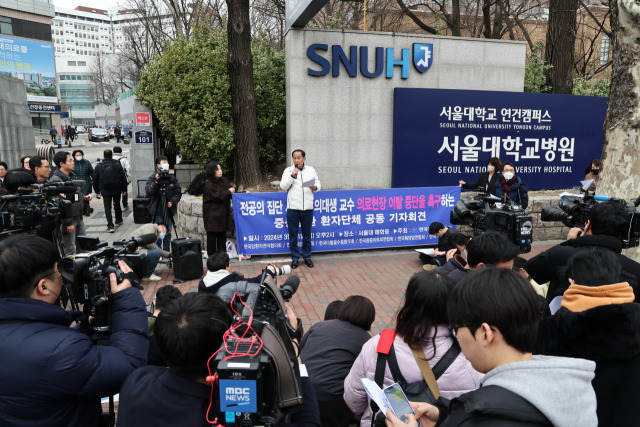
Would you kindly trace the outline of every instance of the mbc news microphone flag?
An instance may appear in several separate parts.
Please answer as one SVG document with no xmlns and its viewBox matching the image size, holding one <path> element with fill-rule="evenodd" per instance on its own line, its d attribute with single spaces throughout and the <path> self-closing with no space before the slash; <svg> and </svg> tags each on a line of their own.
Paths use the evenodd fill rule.
<svg viewBox="0 0 640 427">
<path fill-rule="evenodd" d="M 437 238 L 428 234 L 429 224 L 436 221 L 448 225 L 450 212 L 460 197 L 460 187 L 429 187 L 425 188 L 411 188 L 333 191 L 322 191 L 314 194 L 314 220 L 312 228 L 312 247 L 314 252 L 425 245 L 437 243 Z M 274 254 L 289 253 L 289 239 L 286 221 L 286 192 L 268 193 L 234 194 L 233 201 L 238 247 L 238 252 L 247 255 Z M 298 244 L 302 246 L 302 238 L 299 234 Z"/>
</svg>

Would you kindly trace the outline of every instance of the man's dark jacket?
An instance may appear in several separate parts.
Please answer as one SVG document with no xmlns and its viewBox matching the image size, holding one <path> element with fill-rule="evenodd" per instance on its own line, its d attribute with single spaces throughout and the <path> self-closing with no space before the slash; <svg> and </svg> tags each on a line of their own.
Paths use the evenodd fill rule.
<svg viewBox="0 0 640 427">
<path fill-rule="evenodd" d="M 457 283 L 463 279 L 471 270 L 465 268 L 467 263 L 460 255 L 456 255 L 443 265 L 434 269 L 434 271 L 447 276 Z"/>
<path fill-rule="evenodd" d="M 551 302 L 556 296 L 563 295 L 570 285 L 565 275 L 567 262 L 573 255 L 583 250 L 591 250 L 595 247 L 609 249 L 616 252 L 624 274 L 620 281 L 627 281 L 634 288 L 635 302 L 640 302 L 640 290 L 638 286 L 640 275 L 640 263 L 633 260 L 621 254 L 622 248 L 622 241 L 616 237 L 605 235 L 587 235 L 568 240 L 534 257 L 527 262 L 525 269 L 537 283 L 543 283 L 550 282 L 547 298 Z"/>
<path fill-rule="evenodd" d="M 127 379 L 122 387 L 118 412 L 118 427 L 139 426 L 170 427 L 181 426 L 198 427 L 212 426 L 207 421 L 207 410 L 210 402 L 211 386 L 177 376 L 165 368 L 153 366 L 147 366 L 133 372 Z M 302 387 L 303 403 L 301 408 L 291 416 L 291 423 L 276 423 L 282 427 L 320 427 L 319 413 L 315 394 L 309 378 L 302 378 Z M 208 418 L 214 420 L 216 415 L 213 409 Z M 218 396 L 216 390 L 213 397 Z M 224 419 L 220 421 L 225 424 Z"/>
<path fill-rule="evenodd" d="M 128 184 L 126 176 L 122 167 L 120 163 L 112 159 L 106 158 L 97 164 L 94 170 L 93 177 L 93 183 L 94 191 L 103 195 L 104 196 L 115 196 L 127 191 L 127 186 Z M 114 162 L 117 170 L 120 177 L 120 186 L 113 188 L 104 188 L 104 186 L 101 182 L 101 170 L 104 164 L 110 162 Z"/>
<path fill-rule="evenodd" d="M 28 427 L 39 426 L 98 426 L 101 409 L 100 398 L 117 393 L 128 375 L 146 362 L 148 326 L 145 303 L 140 292 L 134 288 L 129 288 L 112 295 L 112 333 L 109 346 L 95 345 L 87 335 L 68 326 L 83 313 L 67 311 L 55 305 L 29 298 L 0 298 L 0 425 Z"/>
<path fill-rule="evenodd" d="M 163 207 L 158 205 L 160 197 L 160 186 L 157 181 L 154 173 L 147 180 L 145 186 L 145 191 L 147 196 L 153 198 L 149 207 L 149 212 L 151 216 L 162 216 L 163 212 Z M 182 196 L 180 184 L 177 178 L 173 175 L 168 175 L 169 179 L 166 185 L 166 202 L 172 202 L 171 215 L 175 215 L 177 211 L 177 205 Z M 165 222 L 168 219 L 163 218 Z"/>
<path fill-rule="evenodd" d="M 598 426 L 603 427 L 613 427 L 637 425 L 640 415 L 640 386 L 640 310 L 640 304 L 630 303 L 609 305 L 597 307 L 580 312 L 572 312 L 563 307 L 555 315 L 545 318 L 540 322 L 536 352 L 545 355 L 559 356 L 588 359 L 596 362 L 595 377 L 592 381 L 597 400 Z"/>
<path fill-rule="evenodd" d="M 442 398 L 438 399 L 437 404 L 440 414 L 436 427 L 489 427 L 552 426 L 551 422 L 532 404 L 517 394 L 498 386 L 485 386 L 462 395 L 450 401 Z"/>
</svg>

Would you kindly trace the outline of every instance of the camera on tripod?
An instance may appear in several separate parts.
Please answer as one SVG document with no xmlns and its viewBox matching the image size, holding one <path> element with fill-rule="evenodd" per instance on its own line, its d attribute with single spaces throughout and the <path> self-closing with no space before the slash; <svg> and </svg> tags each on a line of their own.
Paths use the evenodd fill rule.
<svg viewBox="0 0 640 427">
<path fill-rule="evenodd" d="M 619 204 L 624 207 L 625 213 L 628 219 L 628 224 L 618 237 L 622 240 L 624 248 L 636 247 L 640 245 L 640 213 L 635 209 L 640 203 L 640 197 L 632 204 L 628 204 L 626 200 L 606 196 L 590 195 L 584 196 L 562 193 L 557 207 L 547 206 L 542 208 L 541 217 L 541 221 L 558 221 L 569 227 L 576 227 L 583 228 L 590 217 L 590 213 L 594 206 L 603 201 L 611 201 Z"/>
<path fill-rule="evenodd" d="M 251 426 L 256 425 L 273 426 L 282 418 L 298 409 L 302 403 L 300 377 L 296 352 L 288 331 L 291 327 L 287 322 L 287 313 L 284 303 L 290 299 L 299 286 L 299 277 L 290 276 L 278 290 L 273 279 L 264 269 L 260 284 L 241 281 L 227 284 L 221 287 L 216 294 L 224 301 L 230 303 L 236 323 L 230 330 L 225 342 L 212 363 L 211 372 L 216 371 L 219 382 L 219 399 L 218 420 L 226 426 Z M 284 268 L 276 269 L 277 274 L 288 274 L 291 270 Z"/>
<path fill-rule="evenodd" d="M 76 310 L 82 303 L 84 314 L 94 317 L 90 326 L 93 338 L 97 341 L 108 336 L 111 330 L 111 294 L 109 277 L 111 273 L 115 273 L 118 283 L 122 282 L 126 277 L 135 287 L 140 284 L 140 278 L 147 274 L 148 268 L 146 254 L 140 253 L 133 253 L 141 246 L 147 245 L 156 240 L 154 234 L 148 234 L 135 239 L 116 241 L 113 246 L 107 246 L 107 242 L 101 242 L 96 238 L 89 238 L 95 243 L 92 252 L 79 253 L 73 258 L 64 258 L 58 262 L 58 268 L 63 279 L 64 293 L 63 304 L 70 300 Z M 132 268 L 133 273 L 126 274 L 117 265 L 121 259 Z"/>
<path fill-rule="evenodd" d="M 520 247 L 520 253 L 527 253 L 531 251 L 533 224 L 533 218 L 522 209 L 509 200 L 503 200 L 490 194 L 480 193 L 474 200 L 468 199 L 460 199 L 450 214 L 450 223 L 456 225 L 467 225 L 473 228 L 474 235 L 478 235 L 486 231 L 495 231 L 505 234 L 509 241 Z M 502 206 L 498 207 L 496 203 L 502 201 Z"/>
</svg>

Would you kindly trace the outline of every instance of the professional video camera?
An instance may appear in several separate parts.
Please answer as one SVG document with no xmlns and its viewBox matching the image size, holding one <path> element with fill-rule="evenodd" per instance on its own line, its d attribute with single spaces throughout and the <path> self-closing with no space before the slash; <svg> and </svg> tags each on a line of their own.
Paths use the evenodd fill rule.
<svg viewBox="0 0 640 427">
<path fill-rule="evenodd" d="M 67 218 L 72 215 L 72 201 L 58 197 L 61 194 L 73 194 L 77 190 L 72 182 L 54 183 L 40 185 L 32 185 L 32 189 L 20 189 L 16 195 L 0 196 L 0 233 L 5 236 L 18 233 L 34 233 L 53 241 L 52 234 L 61 219 Z M 40 229 L 44 224 L 48 224 L 47 232 L 40 233 Z"/>
<path fill-rule="evenodd" d="M 588 195 L 584 196 L 582 195 L 563 193 L 560 198 L 558 207 L 548 206 L 542 208 L 541 215 L 541 221 L 560 221 L 568 227 L 576 227 L 583 228 L 589 218 L 590 212 L 593 207 L 597 205 L 599 201 L 612 201 L 618 203 L 623 206 L 628 217 L 628 226 L 626 231 L 619 236 L 621 239 L 625 248 L 636 247 L 640 245 L 640 213 L 636 209 L 640 202 L 640 197 L 634 201 L 633 205 L 622 199 L 614 198 L 606 196 Z"/>
<path fill-rule="evenodd" d="M 460 199 L 450 214 L 450 223 L 456 225 L 467 225 L 473 228 L 474 236 L 487 231 L 495 231 L 505 234 L 509 241 L 520 247 L 520 253 L 530 252 L 532 241 L 533 218 L 522 209 L 506 198 L 502 199 L 490 194 L 480 193 L 474 200 L 466 199 Z M 501 207 L 496 206 L 496 202 L 502 202 Z M 474 215 L 471 211 L 478 211 Z"/>
<path fill-rule="evenodd" d="M 288 331 L 292 328 L 287 321 L 287 313 L 284 302 L 289 300 L 299 287 L 299 278 L 291 275 L 278 290 L 272 277 L 268 276 L 265 268 L 260 283 L 251 283 L 244 281 L 235 282 L 222 286 L 216 294 L 230 304 L 236 323 L 229 331 L 222 348 L 218 352 L 210 367 L 211 372 L 215 371 L 219 382 L 219 401 L 218 420 L 226 426 L 252 426 L 256 425 L 273 426 L 283 417 L 299 408 L 302 403 L 299 371 L 296 352 Z M 289 266 L 276 269 L 276 275 L 292 273 Z M 291 333 L 301 335 L 302 329 L 300 323 L 298 330 Z"/>
<path fill-rule="evenodd" d="M 75 258 L 64 258 L 58 262 L 58 268 L 63 279 L 63 302 L 66 306 L 67 301 L 71 300 L 72 305 L 76 310 L 82 303 L 83 311 L 88 317 L 92 315 L 89 331 L 93 339 L 97 342 L 108 338 L 111 328 L 111 310 L 110 306 L 111 296 L 109 279 L 110 273 L 115 273 L 119 283 L 127 277 L 134 287 L 140 284 L 139 277 L 143 277 L 148 271 L 146 254 L 134 253 L 138 248 L 155 242 L 156 238 L 155 234 L 147 234 L 135 239 L 116 241 L 113 246 L 107 246 L 107 242 L 99 242 L 98 238 L 93 238 L 96 243 L 93 251 L 89 252 L 76 254 Z M 123 260 L 133 269 L 133 273 L 124 273 L 118 266 L 118 260 Z"/>
</svg>

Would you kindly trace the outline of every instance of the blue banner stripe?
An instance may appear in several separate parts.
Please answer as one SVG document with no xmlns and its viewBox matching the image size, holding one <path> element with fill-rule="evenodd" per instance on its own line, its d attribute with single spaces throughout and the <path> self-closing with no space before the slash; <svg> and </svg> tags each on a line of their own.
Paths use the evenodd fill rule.
<svg viewBox="0 0 640 427">
<path fill-rule="evenodd" d="M 437 238 L 428 234 L 429 224 L 436 221 L 448 225 L 450 212 L 460 197 L 460 187 L 429 187 L 419 188 L 331 191 L 321 191 L 314 195 L 314 223 L 312 229 L 312 246 L 314 252 L 425 245 L 437 243 Z M 249 255 L 289 253 L 289 239 L 286 221 L 286 193 L 233 194 L 234 215 L 239 253 Z M 299 235 L 298 244 L 302 246 L 302 239 Z"/>
</svg>

